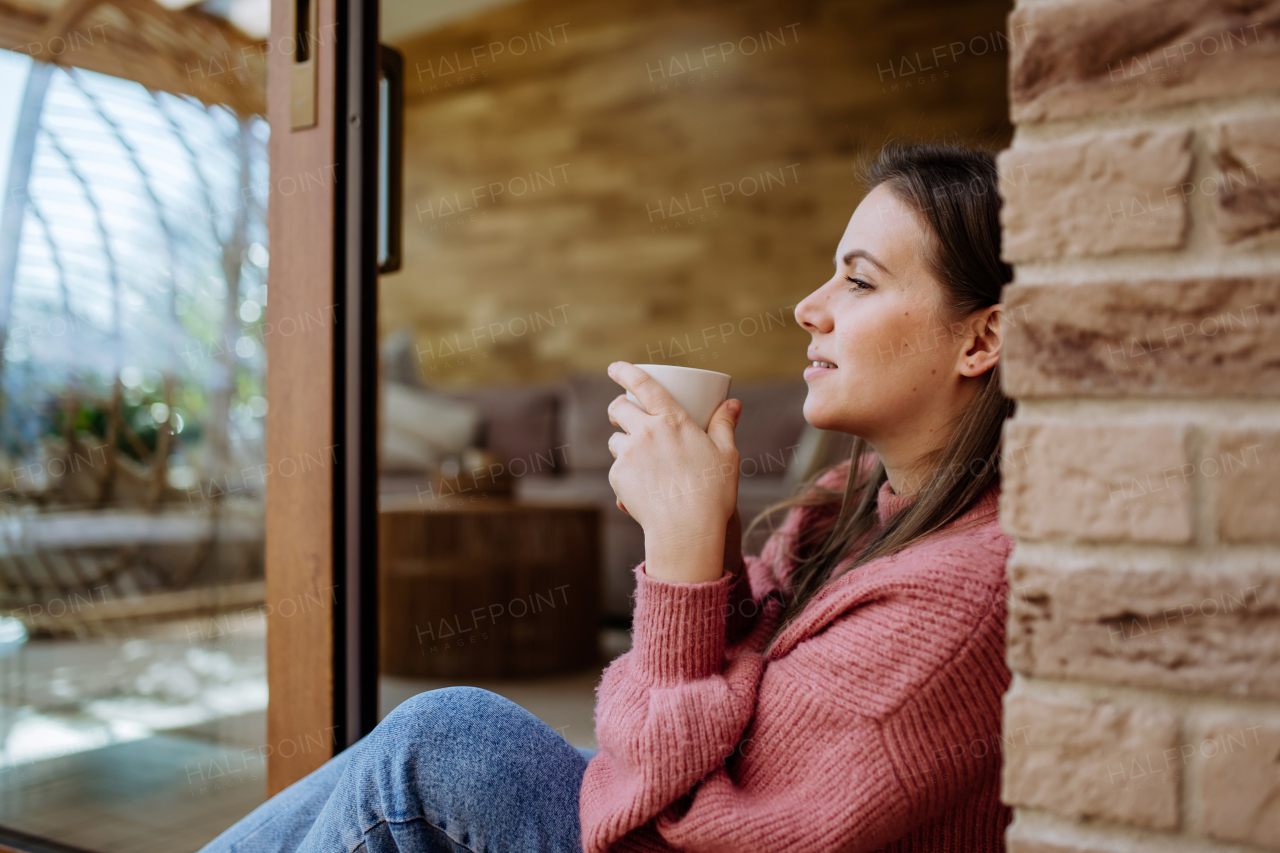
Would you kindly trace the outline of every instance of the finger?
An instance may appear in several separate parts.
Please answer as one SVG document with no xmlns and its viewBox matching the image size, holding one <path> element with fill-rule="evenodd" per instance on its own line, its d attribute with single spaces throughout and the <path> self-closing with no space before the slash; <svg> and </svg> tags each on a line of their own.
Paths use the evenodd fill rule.
<svg viewBox="0 0 1280 853">
<path fill-rule="evenodd" d="M 607 444 L 608 448 L 615 459 L 617 459 L 620 453 L 625 447 L 625 442 L 630 440 L 631 436 L 622 432 L 615 432 L 610 435 Z"/>
<path fill-rule="evenodd" d="M 612 424 L 632 435 L 647 416 L 643 410 L 624 396 L 619 394 L 609 405 L 607 410 Z"/>
<path fill-rule="evenodd" d="M 741 414 L 741 402 L 734 398 L 729 398 L 722 403 L 713 414 L 708 426 L 707 433 L 719 448 L 726 451 L 735 447 L 734 436 L 734 431 Z"/>
<path fill-rule="evenodd" d="M 609 366 L 608 371 L 611 378 L 633 394 L 639 402 L 644 411 L 651 415 L 670 412 L 683 412 L 682 408 L 666 389 L 641 368 L 627 362 L 614 362 Z"/>
</svg>

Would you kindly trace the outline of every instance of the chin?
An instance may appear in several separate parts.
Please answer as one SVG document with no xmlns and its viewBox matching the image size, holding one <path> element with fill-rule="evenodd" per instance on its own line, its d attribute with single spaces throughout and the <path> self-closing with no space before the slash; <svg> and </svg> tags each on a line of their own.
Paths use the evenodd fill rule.
<svg viewBox="0 0 1280 853">
<path fill-rule="evenodd" d="M 812 404 L 812 391 L 806 399 L 803 409 L 803 414 L 806 422 L 817 429 L 826 430 L 844 431 L 839 424 L 837 419 L 823 409 L 820 405 Z"/>
<path fill-rule="evenodd" d="M 807 423 L 818 429 L 855 435 L 861 435 L 872 424 L 857 411 L 850 411 L 846 408 L 834 410 L 815 397 L 812 386 L 803 406 L 803 414 Z"/>
</svg>

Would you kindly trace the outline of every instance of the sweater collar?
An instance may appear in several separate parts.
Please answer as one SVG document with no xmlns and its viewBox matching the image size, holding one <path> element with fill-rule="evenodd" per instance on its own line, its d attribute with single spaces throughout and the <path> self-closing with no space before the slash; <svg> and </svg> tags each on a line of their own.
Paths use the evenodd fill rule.
<svg viewBox="0 0 1280 853">
<path fill-rule="evenodd" d="M 895 494 L 892 490 L 890 483 L 887 479 L 880 486 L 877 498 L 876 510 L 880 523 L 884 524 L 899 511 L 911 504 L 914 500 L 914 495 L 903 496 Z"/>
<path fill-rule="evenodd" d="M 881 485 L 878 492 L 876 510 L 880 524 L 884 524 L 900 511 L 914 502 L 915 495 L 900 496 L 894 493 L 887 478 Z M 979 517 L 997 513 L 1001 489 L 998 480 L 982 495 L 975 502 L 965 515 Z"/>
</svg>

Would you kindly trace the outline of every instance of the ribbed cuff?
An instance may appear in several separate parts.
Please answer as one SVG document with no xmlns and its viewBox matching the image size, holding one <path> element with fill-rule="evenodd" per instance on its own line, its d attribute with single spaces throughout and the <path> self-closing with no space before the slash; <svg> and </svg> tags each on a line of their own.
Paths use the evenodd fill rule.
<svg viewBox="0 0 1280 853">
<path fill-rule="evenodd" d="M 729 595 L 735 576 L 726 574 L 716 581 L 697 583 L 675 583 L 652 578 L 645 573 L 645 561 L 635 568 L 637 581 L 636 602 L 633 619 L 633 649 L 639 669 L 655 684 L 668 684 L 705 678 L 721 673 L 723 667 L 725 643 L 725 626 Z"/>
</svg>

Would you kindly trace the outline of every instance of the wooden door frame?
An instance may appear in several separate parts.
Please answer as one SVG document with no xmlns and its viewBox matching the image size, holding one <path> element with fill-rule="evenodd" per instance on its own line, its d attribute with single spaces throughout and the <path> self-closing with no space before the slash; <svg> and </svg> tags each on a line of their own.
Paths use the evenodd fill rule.
<svg viewBox="0 0 1280 853">
<path fill-rule="evenodd" d="M 272 190 L 268 203 L 270 246 L 267 353 L 266 483 L 267 731 L 267 793 L 272 796 L 366 734 L 377 721 L 376 570 L 376 306 L 376 189 L 378 0 L 319 0 L 313 45 L 317 63 L 316 124 L 303 130 L 290 128 L 291 2 L 273 1 L 267 86 Z"/>
</svg>

